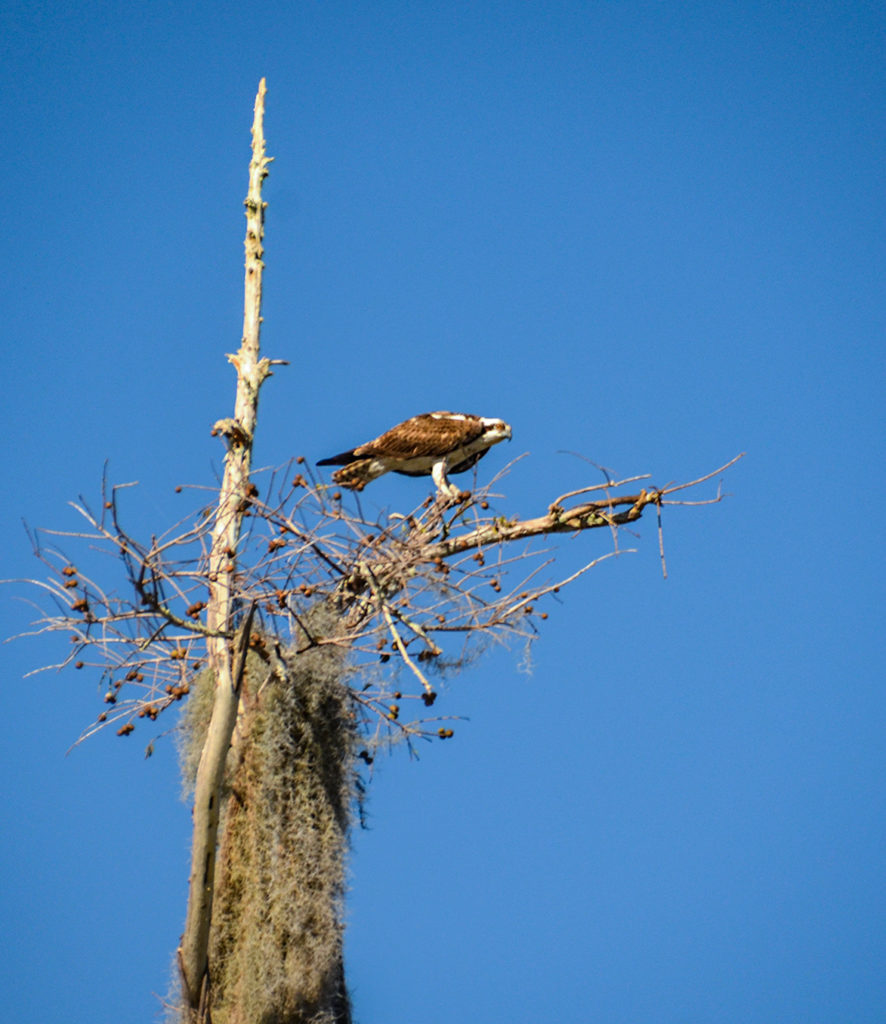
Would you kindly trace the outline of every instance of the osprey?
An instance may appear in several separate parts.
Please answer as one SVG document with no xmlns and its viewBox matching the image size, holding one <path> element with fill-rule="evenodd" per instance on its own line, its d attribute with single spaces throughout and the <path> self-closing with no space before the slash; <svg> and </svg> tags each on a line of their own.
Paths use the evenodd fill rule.
<svg viewBox="0 0 886 1024">
<path fill-rule="evenodd" d="M 511 427 L 500 419 L 442 411 L 415 416 L 397 425 L 373 440 L 352 449 L 319 461 L 317 466 L 334 465 L 343 467 L 333 472 L 332 479 L 336 484 L 359 491 L 369 482 L 389 471 L 411 476 L 431 475 L 439 491 L 447 498 L 456 498 L 461 492 L 447 480 L 447 473 L 461 473 L 474 466 L 492 445 L 511 436 Z"/>
</svg>

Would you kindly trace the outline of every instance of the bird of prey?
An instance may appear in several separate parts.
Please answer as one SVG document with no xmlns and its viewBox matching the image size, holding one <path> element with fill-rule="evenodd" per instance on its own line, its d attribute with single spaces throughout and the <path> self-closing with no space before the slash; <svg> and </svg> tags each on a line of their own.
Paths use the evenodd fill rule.
<svg viewBox="0 0 886 1024">
<path fill-rule="evenodd" d="M 366 484 L 387 472 L 394 472 L 411 476 L 431 475 L 440 494 L 447 499 L 457 498 L 461 491 L 447 479 L 447 473 L 458 474 L 474 466 L 492 445 L 511 437 L 511 427 L 501 419 L 444 411 L 436 411 L 415 416 L 393 427 L 375 439 L 334 456 L 320 460 L 317 465 L 341 466 L 332 475 L 333 482 L 360 492 Z"/>
</svg>

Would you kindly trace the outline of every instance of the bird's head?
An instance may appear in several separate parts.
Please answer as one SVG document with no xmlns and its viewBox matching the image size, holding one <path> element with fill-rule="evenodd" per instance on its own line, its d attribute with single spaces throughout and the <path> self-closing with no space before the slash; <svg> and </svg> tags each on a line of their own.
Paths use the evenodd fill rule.
<svg viewBox="0 0 886 1024">
<path fill-rule="evenodd" d="M 502 419 L 482 417 L 482 421 L 484 425 L 484 437 L 492 444 L 497 443 L 502 440 L 510 440 L 512 436 L 511 426 Z"/>
</svg>

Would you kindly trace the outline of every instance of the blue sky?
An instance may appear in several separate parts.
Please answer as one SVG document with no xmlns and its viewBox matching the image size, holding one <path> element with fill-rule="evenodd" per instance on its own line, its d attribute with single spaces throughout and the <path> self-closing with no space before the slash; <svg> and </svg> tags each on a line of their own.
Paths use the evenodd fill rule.
<svg viewBox="0 0 886 1024">
<path fill-rule="evenodd" d="M 528 451 L 507 479 L 505 509 L 535 515 L 558 493 L 597 479 L 578 453 L 623 475 L 648 472 L 657 483 L 694 477 L 747 450 L 725 481 L 728 502 L 665 515 L 669 580 L 660 577 L 654 521 L 639 524 L 636 554 L 607 562 L 562 595 L 533 650 L 533 673 L 520 672 L 521 652 L 495 650 L 445 689 L 445 711 L 466 716 L 453 741 L 379 760 L 369 796 L 369 829 L 354 836 L 347 958 L 357 1020 L 433 1024 L 477 1020 L 679 1024 L 880 1022 L 886 1018 L 883 524 L 873 488 L 883 463 L 886 13 L 867 3 L 475 3 L 76 4 L 7 2 L 0 13 L 6 237 L 2 258 L 7 453 L 1 577 L 35 574 L 22 523 L 71 529 L 70 499 L 97 495 L 104 460 L 114 481 L 140 481 L 126 508 L 134 531 L 160 531 L 183 513 L 177 483 L 211 484 L 222 454 L 208 427 L 233 407 L 233 375 L 223 356 L 240 343 L 243 213 L 253 95 L 263 74 L 269 83 L 264 353 L 290 361 L 263 390 L 256 458 L 264 466 L 337 452 L 416 412 L 444 407 L 507 418 L 515 441 L 482 462 L 481 475 Z M 4 1009 L 11 1022 L 153 1020 L 183 922 L 190 812 L 179 799 L 172 741 L 145 762 L 143 741 L 103 735 L 63 756 L 100 704 L 98 681 L 80 673 L 22 676 L 58 654 L 37 642 L 2 647 L 4 696 L 2 886 Z M 384 478 L 366 494 L 378 507 L 407 511 L 423 496 L 424 481 Z M 608 549 L 602 532 L 555 545 L 564 572 Z M 3 633 L 24 629 L 33 615 L 3 587 Z"/>
</svg>

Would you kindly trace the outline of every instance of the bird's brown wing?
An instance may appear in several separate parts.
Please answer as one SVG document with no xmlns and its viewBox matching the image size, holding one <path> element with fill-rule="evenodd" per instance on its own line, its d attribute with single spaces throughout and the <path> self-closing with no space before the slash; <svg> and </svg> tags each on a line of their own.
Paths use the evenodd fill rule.
<svg viewBox="0 0 886 1024">
<path fill-rule="evenodd" d="M 467 416 L 456 418 L 444 413 L 432 414 L 428 413 L 410 418 L 371 441 L 354 449 L 353 455 L 360 457 L 378 457 L 411 458 L 417 456 L 443 456 L 481 436 L 485 428 L 479 417 Z"/>
</svg>

